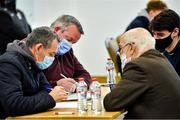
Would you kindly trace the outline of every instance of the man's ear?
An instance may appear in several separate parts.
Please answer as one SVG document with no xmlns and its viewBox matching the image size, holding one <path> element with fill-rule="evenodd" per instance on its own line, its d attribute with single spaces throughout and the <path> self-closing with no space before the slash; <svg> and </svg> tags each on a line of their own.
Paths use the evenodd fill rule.
<svg viewBox="0 0 180 120">
<path fill-rule="evenodd" d="M 59 27 L 55 27 L 54 30 L 54 32 L 57 32 L 62 29 L 58 26 Z"/>
<path fill-rule="evenodd" d="M 38 55 L 39 51 L 41 54 L 43 49 L 44 48 L 42 43 L 39 43 L 35 45 L 34 48 L 34 49 Z"/>
<path fill-rule="evenodd" d="M 130 54 L 132 57 L 136 49 L 136 47 L 135 43 L 131 43 L 131 47 Z"/>
<path fill-rule="evenodd" d="M 173 36 L 178 36 L 178 35 L 180 31 L 178 30 L 180 29 L 176 27 L 175 29 L 174 27 Z"/>
</svg>

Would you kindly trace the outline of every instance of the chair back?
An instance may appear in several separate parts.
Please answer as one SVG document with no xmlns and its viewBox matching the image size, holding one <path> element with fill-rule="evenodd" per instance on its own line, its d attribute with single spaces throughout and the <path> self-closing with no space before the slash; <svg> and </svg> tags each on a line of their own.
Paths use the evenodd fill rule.
<svg viewBox="0 0 180 120">
<path fill-rule="evenodd" d="M 105 45 L 109 55 L 112 59 L 112 60 L 114 63 L 115 67 L 116 77 L 120 77 L 118 73 L 119 73 L 119 69 L 117 61 L 117 52 L 119 48 L 117 39 L 116 39 L 112 37 L 108 38 L 106 38 L 105 41 Z"/>
</svg>

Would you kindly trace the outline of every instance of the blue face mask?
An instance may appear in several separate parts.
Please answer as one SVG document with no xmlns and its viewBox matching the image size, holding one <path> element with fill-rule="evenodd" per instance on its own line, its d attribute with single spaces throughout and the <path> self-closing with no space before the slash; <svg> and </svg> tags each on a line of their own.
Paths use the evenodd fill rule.
<svg viewBox="0 0 180 120">
<path fill-rule="evenodd" d="M 62 39 L 62 40 L 59 44 L 56 54 L 59 55 L 63 55 L 69 51 L 70 51 L 70 50 L 72 47 L 72 43 L 66 40 L 67 39 Z"/>
<path fill-rule="evenodd" d="M 43 70 L 49 67 L 53 62 L 55 58 L 54 57 L 46 56 L 45 56 L 43 61 L 41 62 L 37 61 L 36 63 L 41 70 Z"/>
</svg>

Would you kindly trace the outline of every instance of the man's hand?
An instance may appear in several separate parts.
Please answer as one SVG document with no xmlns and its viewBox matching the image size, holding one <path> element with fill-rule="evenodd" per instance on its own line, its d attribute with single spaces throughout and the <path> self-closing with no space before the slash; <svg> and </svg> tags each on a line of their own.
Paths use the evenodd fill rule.
<svg viewBox="0 0 180 120">
<path fill-rule="evenodd" d="M 53 90 L 52 88 L 52 91 L 48 94 L 51 95 L 56 102 L 61 102 L 59 101 L 66 100 L 67 99 L 67 95 L 66 92 L 63 87 L 59 86 L 55 86 Z"/>
<path fill-rule="evenodd" d="M 76 81 L 74 79 L 70 78 L 64 78 L 62 79 L 61 79 L 57 81 L 57 85 L 60 86 L 64 87 L 64 89 L 68 92 L 74 92 L 76 89 Z"/>
</svg>

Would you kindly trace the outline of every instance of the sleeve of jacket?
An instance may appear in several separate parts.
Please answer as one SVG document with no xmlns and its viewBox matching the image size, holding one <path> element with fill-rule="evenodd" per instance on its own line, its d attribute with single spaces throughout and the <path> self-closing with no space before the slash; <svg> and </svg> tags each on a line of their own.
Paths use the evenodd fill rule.
<svg viewBox="0 0 180 120">
<path fill-rule="evenodd" d="M 122 79 L 110 93 L 105 96 L 104 101 L 104 106 L 107 111 L 117 111 L 128 108 L 128 106 L 131 106 L 136 100 L 136 99 L 144 93 L 145 93 L 148 88 L 147 80 L 146 78 L 146 74 L 144 70 L 136 64 L 131 62 L 125 66 L 125 68 L 123 74 Z"/>
<path fill-rule="evenodd" d="M 1 87 L 0 94 L 0 103 L 2 106 L 2 108 L 6 115 L 10 116 L 14 116 L 28 114 L 45 111 L 55 106 L 55 102 L 51 96 L 49 95 L 47 91 L 43 90 L 41 90 L 37 93 L 31 96 L 24 96 L 23 94 L 22 85 L 21 81 L 20 81 L 23 76 L 21 74 L 20 70 L 15 66 L 9 63 L 4 63 L 0 65 L 0 89 Z"/>
<path fill-rule="evenodd" d="M 88 71 L 87 73 L 87 69 L 86 71 L 83 66 L 82 67 L 82 63 L 81 65 L 80 63 L 76 57 L 74 55 L 75 68 L 75 72 L 73 77 L 76 79 L 79 79 L 77 78 L 81 77 L 85 78 L 85 81 L 88 86 L 89 86 L 92 81 L 91 82 L 91 77 L 89 73 Z"/>
<path fill-rule="evenodd" d="M 45 91 L 50 92 L 51 90 L 47 88 L 52 88 L 52 86 L 50 85 L 43 72 L 41 72 L 41 77 L 39 85 L 40 83 L 40 89 Z"/>
</svg>

